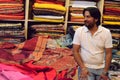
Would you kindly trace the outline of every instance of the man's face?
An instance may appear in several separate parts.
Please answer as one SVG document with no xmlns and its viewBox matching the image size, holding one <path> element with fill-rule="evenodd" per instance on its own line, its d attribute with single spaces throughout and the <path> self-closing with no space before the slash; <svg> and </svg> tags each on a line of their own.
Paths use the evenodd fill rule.
<svg viewBox="0 0 120 80">
<path fill-rule="evenodd" d="M 89 12 L 90 11 L 85 11 L 84 17 L 84 21 L 85 25 L 88 29 L 92 29 L 96 23 L 95 19 L 93 19 L 95 18 L 91 16 Z"/>
</svg>

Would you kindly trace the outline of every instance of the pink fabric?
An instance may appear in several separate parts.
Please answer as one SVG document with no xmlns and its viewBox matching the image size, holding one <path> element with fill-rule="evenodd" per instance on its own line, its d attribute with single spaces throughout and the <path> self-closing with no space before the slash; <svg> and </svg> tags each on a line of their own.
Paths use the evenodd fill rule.
<svg viewBox="0 0 120 80">
<path fill-rule="evenodd" d="M 0 80 L 9 80 L 7 78 L 0 74 Z"/>
<path fill-rule="evenodd" d="M 23 74 L 19 72 L 6 70 L 2 70 L 2 72 L 0 72 L 1 74 L 2 75 L 9 80 L 34 80 L 28 76 Z M 1 77 L 0 79 L 1 80 Z"/>
<path fill-rule="evenodd" d="M 34 62 L 32 61 L 29 62 L 24 64 L 24 66 L 20 65 L 16 65 L 10 64 L 12 65 L 8 64 L 10 65 L 5 64 L 1 64 L 0 62 L 0 70 L 1 72 L 0 73 L 4 74 L 8 79 L 3 79 L 4 80 L 55 80 L 57 76 L 56 70 L 50 67 L 46 66 L 39 66 L 31 64 Z M 1 79 L 0 80 L 2 80 L 2 77 L 1 75 L 0 77 Z M 12 76 L 15 75 L 17 76 Z M 20 77 L 15 77 L 18 76 Z"/>
<path fill-rule="evenodd" d="M 20 72 L 19 71 L 19 70 L 14 67 L 5 65 L 4 64 L 0 64 L 0 80 L 33 80 L 31 77 Z"/>
</svg>

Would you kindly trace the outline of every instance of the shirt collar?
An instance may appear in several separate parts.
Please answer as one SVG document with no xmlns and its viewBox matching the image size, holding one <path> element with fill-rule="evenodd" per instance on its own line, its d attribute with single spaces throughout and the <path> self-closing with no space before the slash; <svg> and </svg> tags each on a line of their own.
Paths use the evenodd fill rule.
<svg viewBox="0 0 120 80">
<path fill-rule="evenodd" d="M 97 32 L 101 32 L 102 30 L 102 26 L 100 25 L 99 24 Z M 85 26 L 83 26 L 85 32 L 88 32 L 89 31 L 87 27 Z"/>
</svg>

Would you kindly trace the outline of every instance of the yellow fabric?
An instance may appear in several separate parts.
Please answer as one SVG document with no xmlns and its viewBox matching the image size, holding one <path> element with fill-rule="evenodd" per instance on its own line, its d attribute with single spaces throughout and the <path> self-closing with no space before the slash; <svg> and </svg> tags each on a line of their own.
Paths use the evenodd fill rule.
<svg viewBox="0 0 120 80">
<path fill-rule="evenodd" d="M 33 17 L 33 21 L 34 20 L 46 22 L 64 22 L 64 19 L 59 20 L 55 19 L 57 20 L 53 19 L 49 19 L 41 18 Z"/>
<path fill-rule="evenodd" d="M 34 3 L 34 7 L 37 8 L 42 8 L 53 9 L 62 11 L 66 11 L 66 8 L 64 6 L 57 4 L 46 4 Z"/>
<path fill-rule="evenodd" d="M 120 52 L 119 50 L 116 54 L 120 56 Z"/>
<path fill-rule="evenodd" d="M 73 16 L 71 17 L 83 19 L 85 18 L 82 16 Z"/>
<path fill-rule="evenodd" d="M 110 16 L 104 15 L 103 18 L 105 19 L 107 19 L 112 20 L 110 19 L 115 20 L 120 20 L 120 16 Z"/>
<path fill-rule="evenodd" d="M 85 17 L 81 14 L 79 14 L 71 13 L 70 15 L 76 18 L 83 18 Z"/>
<path fill-rule="evenodd" d="M 111 21 L 113 22 L 109 21 L 103 21 L 103 24 L 115 25 L 120 25 L 120 22 L 115 22 Z"/>
</svg>

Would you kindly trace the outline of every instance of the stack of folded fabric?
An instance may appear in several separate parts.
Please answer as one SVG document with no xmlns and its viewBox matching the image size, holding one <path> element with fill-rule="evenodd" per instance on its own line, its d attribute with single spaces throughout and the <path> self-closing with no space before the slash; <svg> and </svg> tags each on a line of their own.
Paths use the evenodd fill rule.
<svg viewBox="0 0 120 80">
<path fill-rule="evenodd" d="M 51 0 L 35 0 L 35 2 L 33 6 L 33 19 L 36 20 L 46 22 L 64 22 L 64 18 L 66 10 L 66 8 L 64 6 L 64 2 L 63 1 Z"/>
<path fill-rule="evenodd" d="M 32 34 L 33 36 L 46 35 L 53 36 L 56 37 L 54 36 L 58 37 L 64 35 L 64 31 L 65 33 L 63 24 L 35 24 L 37 25 L 32 25 L 31 28 L 34 29 L 35 33 L 36 34 Z M 33 32 L 32 31 L 32 33 L 33 33 Z"/>
<path fill-rule="evenodd" d="M 70 1 L 70 21 L 75 22 L 84 22 L 84 18 L 82 13 L 84 8 L 89 7 L 96 7 L 96 2 L 92 1 Z"/>
<path fill-rule="evenodd" d="M 2 42 L 6 42 L 19 43 L 24 40 L 24 32 L 23 27 L 21 23 L 0 23 L 0 38 L 1 36 L 0 41 Z"/>
<path fill-rule="evenodd" d="M 110 29 L 112 34 L 112 37 L 117 38 L 119 39 L 120 37 L 120 29 L 119 28 L 117 29 L 113 28 L 115 29 Z M 119 26 L 118 25 L 118 27 L 119 27 Z"/>
<path fill-rule="evenodd" d="M 110 0 L 112 1 L 105 1 L 105 5 L 103 17 L 103 22 L 104 24 L 115 25 L 120 25 L 120 17 L 119 19 L 120 15 L 120 1 Z"/>
<path fill-rule="evenodd" d="M 24 19 L 24 7 L 23 0 L 0 0 L 0 19 L 3 20 L 20 20 Z"/>
<path fill-rule="evenodd" d="M 112 41 L 114 50 L 115 48 L 116 50 L 119 46 L 120 48 L 120 43 L 119 38 L 113 38 Z"/>
</svg>

